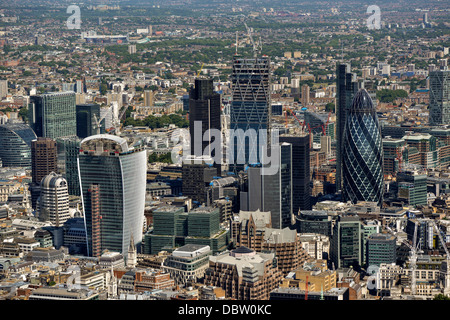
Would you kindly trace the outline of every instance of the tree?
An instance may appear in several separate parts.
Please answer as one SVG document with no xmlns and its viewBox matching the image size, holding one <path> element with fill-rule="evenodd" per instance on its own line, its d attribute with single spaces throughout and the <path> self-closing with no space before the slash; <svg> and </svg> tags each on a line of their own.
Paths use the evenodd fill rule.
<svg viewBox="0 0 450 320">
<path fill-rule="evenodd" d="M 433 299 L 434 300 L 450 300 L 450 298 L 447 296 L 443 294 L 437 294 L 439 295 L 435 295 Z"/>
<path fill-rule="evenodd" d="M 328 112 L 335 112 L 335 107 L 334 103 L 330 103 L 332 102 L 328 103 L 327 103 L 325 107 L 325 110 Z"/>
</svg>

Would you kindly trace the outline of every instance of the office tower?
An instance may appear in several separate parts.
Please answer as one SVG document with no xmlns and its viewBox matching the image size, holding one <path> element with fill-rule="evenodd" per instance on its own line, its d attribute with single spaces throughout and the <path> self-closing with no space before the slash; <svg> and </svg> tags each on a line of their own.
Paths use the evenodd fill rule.
<svg viewBox="0 0 450 320">
<path fill-rule="evenodd" d="M 279 167 L 276 174 L 262 175 L 263 199 L 263 205 L 262 210 L 271 212 L 272 228 L 282 229 L 288 227 L 292 224 L 293 204 L 293 182 L 292 171 L 293 167 L 292 160 L 292 145 L 288 143 L 284 142 L 280 143 L 279 160 Z"/>
<path fill-rule="evenodd" d="M 361 257 L 362 259 L 361 250 L 362 249 L 361 242 L 361 224 L 357 215 L 339 215 L 333 228 L 333 231 L 331 239 L 330 258 L 336 269 L 341 268 L 347 268 L 351 266 L 356 267 L 362 264 Z"/>
<path fill-rule="evenodd" d="M 77 161 L 79 153 L 81 140 L 76 137 L 71 138 L 60 138 L 56 140 L 57 146 L 58 169 L 58 173 L 62 174 L 67 181 L 69 195 L 81 196 L 79 177 L 78 174 L 78 161 Z"/>
<path fill-rule="evenodd" d="M 97 104 L 80 104 L 76 106 L 76 127 L 77 135 L 81 140 L 89 136 L 95 135 L 100 133 L 99 123 L 100 119 L 100 106 Z"/>
<path fill-rule="evenodd" d="M 270 147 L 270 123 L 271 115 L 270 108 L 271 104 L 270 93 L 270 59 L 266 56 L 258 58 L 246 59 L 236 55 L 233 59 L 231 80 L 232 84 L 232 100 L 230 108 L 230 128 L 235 134 L 230 136 L 229 147 L 229 151 L 232 155 L 229 160 L 230 171 L 236 173 L 242 170 L 246 164 L 262 162 L 260 152 L 261 146 Z M 236 130 L 241 130 L 241 136 Z M 267 130 L 266 134 L 261 130 Z"/>
<path fill-rule="evenodd" d="M 154 106 L 154 94 L 152 90 L 145 90 L 144 93 L 144 106 Z"/>
<path fill-rule="evenodd" d="M 49 221 L 56 227 L 61 227 L 70 218 L 69 213 L 69 196 L 67 186 L 67 181 L 62 176 L 55 173 L 56 172 L 52 172 L 43 178 L 40 187 L 40 193 L 38 209 L 38 216 L 41 221 Z"/>
<path fill-rule="evenodd" d="M 438 141 L 436 137 L 428 133 L 414 133 L 412 134 L 406 134 L 403 138 L 406 142 L 408 146 L 408 151 L 412 151 L 413 147 L 417 150 L 418 154 L 418 159 L 413 159 L 409 155 L 408 161 L 409 163 L 420 164 L 422 167 L 430 169 L 431 168 L 436 168 L 439 164 L 439 155 L 440 151 L 438 147 Z"/>
<path fill-rule="evenodd" d="M 429 77 L 430 81 L 429 100 L 429 124 L 433 126 L 446 125 L 450 124 L 450 70 L 439 70 L 430 72 Z"/>
<path fill-rule="evenodd" d="M 77 93 L 81 93 L 85 92 L 84 88 L 84 84 L 83 80 L 77 80 L 75 86 L 75 92 Z"/>
<path fill-rule="evenodd" d="M 218 255 L 210 256 L 210 264 L 205 274 L 205 279 L 204 283 L 208 286 L 212 286 L 221 287 L 225 292 L 226 297 L 238 300 L 268 300 L 271 291 L 278 287 L 283 275 L 277 266 L 275 253 L 258 253 L 245 247 L 240 247 L 230 252 L 226 252 Z"/>
<path fill-rule="evenodd" d="M 306 107 L 310 102 L 310 89 L 309 85 L 305 84 L 301 86 L 301 103 L 303 107 Z"/>
<path fill-rule="evenodd" d="M 175 207 L 174 205 L 161 207 L 153 212 L 153 230 L 145 235 L 145 253 L 152 254 L 156 254 L 162 250 L 171 251 L 175 248 L 188 244 L 208 245 L 213 252 L 213 254 L 224 251 L 227 247 L 229 243 L 229 231 L 220 226 L 220 212 L 219 208 L 205 206 L 194 209 L 189 212 L 185 212 L 183 207 Z"/>
<path fill-rule="evenodd" d="M 209 130 L 215 129 L 221 132 L 221 99 L 220 94 L 214 92 L 213 79 L 195 79 L 195 86 L 190 90 L 189 105 L 189 126 L 191 141 L 191 154 L 197 156 L 207 155 L 213 157 L 217 154 L 222 154 L 222 150 L 212 150 L 213 146 L 209 146 L 216 139 L 222 137 L 212 137 Z M 215 161 L 214 166 L 217 170 L 217 176 L 221 176 L 221 170 L 222 156 L 218 163 Z M 198 126 L 199 133 L 197 135 L 195 130 L 196 126 Z M 204 138 L 205 133 L 210 133 L 208 137 Z M 218 145 L 222 148 L 222 142 Z"/>
<path fill-rule="evenodd" d="M 183 160 L 182 167 L 182 190 L 183 196 L 190 198 L 196 203 L 201 204 L 206 204 L 208 199 L 207 189 L 210 183 L 217 174 L 217 170 L 214 166 L 213 168 L 211 158 L 190 156 Z"/>
<path fill-rule="evenodd" d="M 0 100 L 4 98 L 8 95 L 8 81 L 6 80 L 0 80 Z"/>
<path fill-rule="evenodd" d="M 342 190 L 342 151 L 344 130 L 347 114 L 347 109 L 350 108 L 354 94 L 357 92 L 358 86 L 356 79 L 356 74 L 351 72 L 350 64 L 345 64 L 337 63 L 336 88 L 336 190 Z"/>
<path fill-rule="evenodd" d="M 53 172 L 58 172 L 57 163 L 57 150 L 56 141 L 50 138 L 46 138 L 38 137 L 37 139 L 33 140 L 31 144 L 32 166 L 32 183 L 39 184 L 43 178 Z"/>
<path fill-rule="evenodd" d="M 292 211 L 294 215 L 298 214 L 300 210 L 311 210 L 311 205 L 310 196 L 311 192 L 310 183 L 310 165 L 309 134 L 304 134 L 294 135 L 288 134 L 284 134 L 279 137 L 279 143 L 289 143 L 292 147 L 292 196 L 293 200 L 292 205 Z"/>
<path fill-rule="evenodd" d="M 253 166 L 246 168 L 248 176 L 248 186 L 247 191 L 241 191 L 241 205 L 240 209 L 246 211 L 254 211 L 259 210 L 271 212 L 271 223 L 273 228 L 281 229 L 291 226 L 293 219 L 293 175 L 292 171 L 293 169 L 292 144 L 284 142 L 279 145 L 278 158 L 278 167 L 276 172 L 272 174 L 264 174 L 265 167 L 257 166 Z"/>
<path fill-rule="evenodd" d="M 427 204 L 427 174 L 424 172 L 405 170 L 397 173 L 398 195 L 398 199 L 403 199 L 411 206 L 421 205 L 426 206 Z"/>
<path fill-rule="evenodd" d="M 136 52 L 136 45 L 128 45 L 128 53 L 131 54 L 135 54 Z"/>
<path fill-rule="evenodd" d="M 308 233 L 321 234 L 330 237 L 332 230 L 332 225 L 331 216 L 327 215 L 327 211 L 319 210 L 301 210 L 296 218 L 297 232 L 302 233 Z"/>
<path fill-rule="evenodd" d="M 33 129 L 38 137 L 46 137 L 54 139 L 61 137 L 67 137 L 76 136 L 76 96 L 75 92 L 61 92 L 59 93 L 50 93 L 30 97 L 29 112 L 29 117 L 30 125 Z"/>
<path fill-rule="evenodd" d="M 31 168 L 32 161 L 31 152 L 31 144 L 32 140 L 36 139 L 36 135 L 32 129 L 27 124 L 19 123 L 9 122 L 3 125 L 0 125 L 0 157 L 3 167 L 24 167 Z"/>
<path fill-rule="evenodd" d="M 343 183 L 342 192 L 343 200 L 355 203 L 358 201 L 369 201 L 376 202 L 381 205 L 383 198 L 384 189 L 383 176 L 383 154 L 381 132 L 376 112 L 370 97 L 365 89 L 360 89 L 354 98 L 352 105 L 348 111 L 347 116 L 343 139 L 342 154 L 342 177 Z"/>
<path fill-rule="evenodd" d="M 397 257 L 396 252 L 397 248 L 396 243 L 396 237 L 391 234 L 377 233 L 369 236 L 366 243 L 366 258 L 367 266 L 380 266 L 380 264 L 395 264 Z"/>
<path fill-rule="evenodd" d="M 131 237 L 133 237 L 137 248 L 140 249 L 142 238 L 145 199 L 147 159 L 145 150 L 138 145 L 130 147 L 125 139 L 115 136 L 102 134 L 89 137 L 82 140 L 78 160 L 78 169 L 84 213 L 87 238 L 88 256 L 99 256 L 104 249 L 119 252 L 126 256 L 128 251 Z"/>
<path fill-rule="evenodd" d="M 389 137 L 385 137 L 382 142 L 383 148 L 383 170 L 385 175 L 393 175 L 401 169 L 407 159 L 403 159 L 403 154 L 407 146 L 406 141 L 402 138 L 398 139 Z"/>
</svg>

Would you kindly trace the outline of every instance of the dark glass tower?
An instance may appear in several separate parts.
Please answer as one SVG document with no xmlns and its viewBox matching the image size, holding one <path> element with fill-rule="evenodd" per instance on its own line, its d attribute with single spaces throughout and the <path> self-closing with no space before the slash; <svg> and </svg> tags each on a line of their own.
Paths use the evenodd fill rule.
<svg viewBox="0 0 450 320">
<path fill-rule="evenodd" d="M 352 73 L 351 72 L 350 64 L 347 64 L 337 63 L 336 90 L 337 88 L 336 96 L 337 100 L 336 105 L 336 154 L 337 157 L 336 162 L 336 190 L 342 190 L 342 154 L 343 138 L 348 109 L 351 105 L 354 94 L 358 91 L 358 84 L 356 81 L 356 74 Z"/>
<path fill-rule="evenodd" d="M 279 137 L 280 144 L 284 142 L 292 144 L 292 177 L 293 205 L 292 209 L 294 215 L 298 215 L 300 210 L 311 210 L 310 189 L 310 157 L 309 142 L 310 136 L 307 134 L 298 135 L 288 134 L 284 134 Z"/>
<path fill-rule="evenodd" d="M 97 104 L 81 104 L 76 106 L 76 118 L 77 136 L 81 139 L 85 138 L 92 135 L 98 134 L 101 132 L 97 131 L 97 121 L 100 121 L 100 106 Z"/>
<path fill-rule="evenodd" d="M 383 159 L 381 131 L 375 109 L 371 99 L 369 95 L 365 89 L 361 89 L 356 94 L 347 115 L 347 119 L 344 132 L 342 151 L 342 172 L 343 184 L 342 193 L 344 201 L 350 201 L 354 203 L 358 201 L 371 201 L 381 204 L 383 199 Z"/>
<path fill-rule="evenodd" d="M 236 173 L 243 169 L 245 165 L 253 162 L 257 162 L 261 163 L 260 154 L 260 146 L 269 146 L 270 118 L 271 114 L 270 105 L 270 60 L 266 55 L 259 58 L 245 59 L 235 55 L 233 60 L 232 81 L 232 101 L 230 111 L 230 130 L 242 130 L 245 136 L 234 135 L 230 137 L 230 151 L 233 152 L 233 158 L 230 157 L 230 170 Z M 267 129 L 267 135 L 259 135 L 259 129 Z M 239 163 L 238 157 L 239 153 L 245 157 L 243 163 Z M 251 135 L 250 130 L 254 130 L 255 135 Z"/>
<path fill-rule="evenodd" d="M 203 135 L 210 129 L 214 129 L 221 130 L 221 99 L 220 94 L 214 92 L 213 81 L 212 79 L 195 79 L 195 87 L 191 88 L 189 99 L 189 120 L 191 140 L 191 155 L 202 156 L 205 150 L 214 140 L 212 137 L 203 142 Z M 201 136 L 199 141 L 195 141 L 194 126 L 195 122 L 201 122 Z M 221 162 L 213 164 L 217 169 L 217 175 L 221 175 Z M 207 155 L 214 157 L 216 152 L 207 150 Z M 195 144 L 196 143 L 201 144 L 201 149 Z"/>
</svg>

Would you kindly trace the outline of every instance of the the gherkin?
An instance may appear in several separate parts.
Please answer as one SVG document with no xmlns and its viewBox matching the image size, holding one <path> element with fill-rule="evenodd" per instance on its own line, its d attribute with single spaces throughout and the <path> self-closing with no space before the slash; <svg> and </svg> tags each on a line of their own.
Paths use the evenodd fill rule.
<svg viewBox="0 0 450 320">
<path fill-rule="evenodd" d="M 344 201 L 350 201 L 353 203 L 360 201 L 369 201 L 376 202 L 380 205 L 383 199 L 383 165 L 382 142 L 381 132 L 375 108 L 371 99 L 368 93 L 365 89 L 361 89 L 355 95 L 347 114 L 344 131 L 343 142 L 342 168 L 343 184 L 342 196 Z"/>
</svg>

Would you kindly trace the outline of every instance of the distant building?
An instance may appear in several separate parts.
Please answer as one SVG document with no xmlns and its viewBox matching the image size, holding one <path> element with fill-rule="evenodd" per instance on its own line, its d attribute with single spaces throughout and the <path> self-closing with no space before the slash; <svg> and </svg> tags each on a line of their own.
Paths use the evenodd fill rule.
<svg viewBox="0 0 450 320">
<path fill-rule="evenodd" d="M 205 275 L 205 285 L 210 286 L 221 287 L 225 292 L 226 297 L 238 300 L 269 300 L 270 292 L 278 287 L 282 277 L 281 273 L 276 266 L 276 258 L 274 253 L 258 253 L 245 247 L 240 247 L 232 251 L 210 257 L 210 263 Z"/>
<path fill-rule="evenodd" d="M 4 98 L 8 95 L 8 81 L 6 80 L 0 80 L 0 100 Z"/>
</svg>

